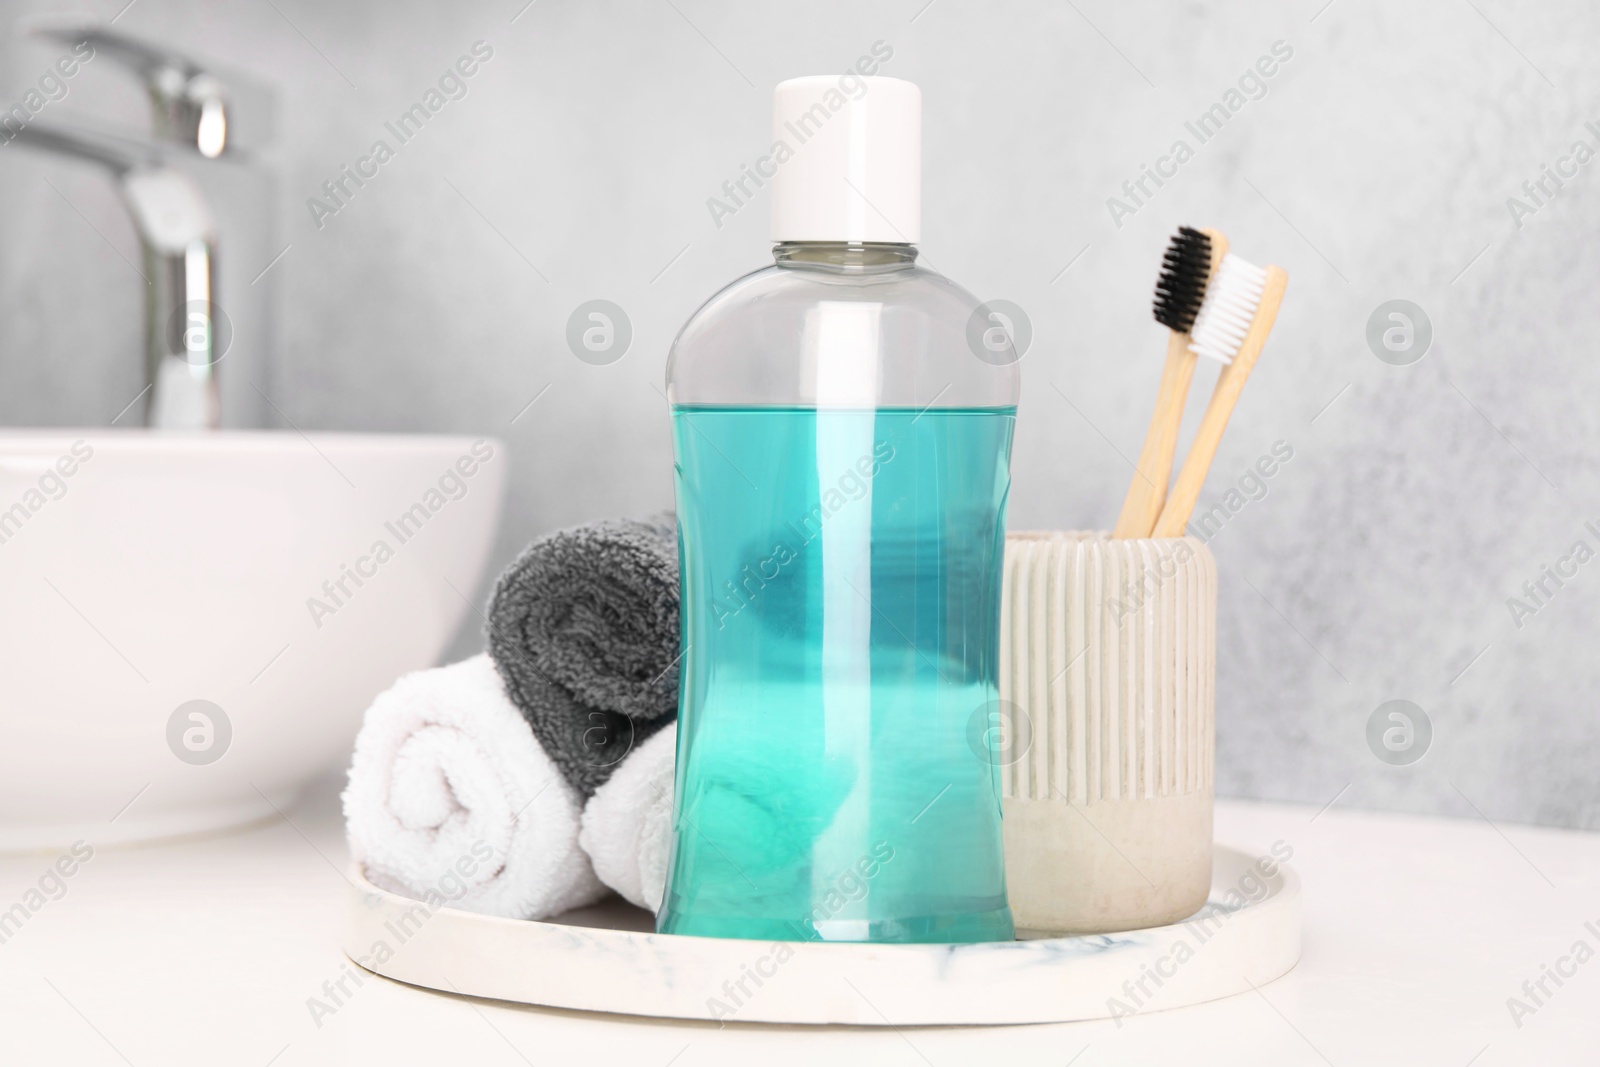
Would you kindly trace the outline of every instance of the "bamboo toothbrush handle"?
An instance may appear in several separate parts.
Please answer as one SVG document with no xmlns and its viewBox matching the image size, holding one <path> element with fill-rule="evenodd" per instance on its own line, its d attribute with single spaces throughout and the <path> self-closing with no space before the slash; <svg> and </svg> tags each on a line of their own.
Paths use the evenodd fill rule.
<svg viewBox="0 0 1600 1067">
<path fill-rule="evenodd" d="M 1230 417 L 1250 373 L 1271 331 L 1285 291 L 1288 276 L 1280 267 L 1268 266 L 1259 307 L 1250 328 L 1232 362 L 1223 368 L 1200 425 L 1153 532 L 1153 538 L 1182 537 L 1199 497 L 1200 492 Z"/>
<path fill-rule="evenodd" d="M 1157 401 L 1136 468 L 1112 536 L 1119 539 L 1147 537 L 1163 508 L 1171 475 L 1178 433 L 1196 359 L 1188 350 L 1190 335 L 1171 331 Z"/>
<path fill-rule="evenodd" d="M 1112 536 L 1118 539 L 1149 537 L 1166 501 L 1180 426 L 1196 361 L 1195 355 L 1187 350 L 1191 337 L 1186 333 L 1172 332 L 1169 337 L 1168 350 L 1155 409 L 1128 492 Z M 1216 228 L 1200 228 L 1210 242 L 1210 257 L 1206 283 L 1215 278 L 1229 250 L 1228 237 Z"/>
</svg>

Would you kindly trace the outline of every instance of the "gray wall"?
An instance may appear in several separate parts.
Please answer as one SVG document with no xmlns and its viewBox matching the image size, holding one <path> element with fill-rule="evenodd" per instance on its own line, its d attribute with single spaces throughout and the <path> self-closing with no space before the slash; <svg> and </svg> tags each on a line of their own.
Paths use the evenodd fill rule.
<svg viewBox="0 0 1600 1067">
<path fill-rule="evenodd" d="M 648 511 L 670 503 L 670 444 L 660 379 L 675 329 L 719 285 L 767 260 L 764 196 L 717 228 L 705 200 L 766 146 L 770 86 L 786 76 L 841 70 L 882 39 L 895 49 L 883 72 L 919 82 L 925 90 L 925 252 L 934 264 L 985 297 L 1015 300 L 1033 320 L 1011 498 L 1013 528 L 1108 525 L 1114 518 L 1153 400 L 1164 338 L 1146 308 L 1162 244 L 1177 223 L 1219 225 L 1248 259 L 1285 265 L 1293 281 L 1274 339 L 1236 414 L 1207 491 L 1216 501 L 1280 440 L 1294 455 L 1211 539 L 1221 575 L 1218 786 L 1224 794 L 1597 827 L 1600 562 L 1590 563 L 1518 626 L 1506 601 L 1581 540 L 1600 547 L 1583 522 L 1600 518 L 1594 280 L 1600 277 L 1600 160 L 1581 167 L 1543 207 L 1520 190 L 1580 140 L 1600 148 L 1600 69 L 1591 61 L 1600 15 L 1590 4 L 1355 0 L 1189 4 L 902 2 L 757 4 L 713 0 L 473 3 L 145 0 L 118 23 L 274 79 L 281 93 L 276 237 L 230 262 L 234 288 L 289 244 L 266 280 L 280 302 L 274 359 L 259 371 L 266 393 L 302 429 L 489 432 L 511 442 L 516 473 L 495 566 L 536 533 L 594 517 Z M 6 423 L 103 423 L 137 387 L 136 284 L 107 242 L 131 254 L 133 237 L 101 180 L 0 152 L 0 403 Z M 480 39 L 494 52 L 456 99 L 319 230 L 305 204 Z M 636 332 L 625 359 L 599 368 L 575 360 L 562 341 L 568 313 L 592 297 L 622 304 Z M 1392 699 L 1413 700 L 1432 720 L 1432 748 L 1412 766 L 1386 766 L 1368 749 L 1368 717 Z M 1368 316 L 1392 298 L 1416 302 L 1432 322 L 1432 346 L 1410 366 L 1381 362 L 1366 341 Z M 1185 129 L 1278 42 L 1294 53 L 1206 144 Z M 1106 201 L 1182 137 L 1194 155 L 1132 214 L 1114 221 Z M 88 69 L 62 107 L 139 116 L 109 69 Z M 12 45 L 5 84 L 14 95 L 41 53 Z M 0 3 L 5 20 L 37 5 Z M 1538 209 L 1514 219 L 1508 196 Z"/>
</svg>

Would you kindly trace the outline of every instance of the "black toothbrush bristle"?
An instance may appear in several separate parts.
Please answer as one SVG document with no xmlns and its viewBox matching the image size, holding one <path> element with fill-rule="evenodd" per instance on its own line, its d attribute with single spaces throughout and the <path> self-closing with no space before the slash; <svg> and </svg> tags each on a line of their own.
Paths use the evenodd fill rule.
<svg viewBox="0 0 1600 1067">
<path fill-rule="evenodd" d="M 1211 262 L 1211 241 L 1207 234 L 1184 225 L 1171 239 L 1163 260 L 1163 267 L 1156 285 L 1154 304 L 1154 318 L 1161 324 L 1180 333 L 1188 333 L 1192 328 L 1202 305 L 1209 277 Z"/>
</svg>

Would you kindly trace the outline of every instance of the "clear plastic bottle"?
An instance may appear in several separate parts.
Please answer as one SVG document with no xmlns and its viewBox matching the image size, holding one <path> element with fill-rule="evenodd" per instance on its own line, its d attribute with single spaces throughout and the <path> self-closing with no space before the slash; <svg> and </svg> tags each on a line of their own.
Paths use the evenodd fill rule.
<svg viewBox="0 0 1600 1067">
<path fill-rule="evenodd" d="M 674 848 L 658 928 L 669 933 L 763 939 L 904 942 L 1009 940 L 1014 934 L 1005 895 L 998 781 L 988 730 L 997 687 L 999 605 L 1009 458 L 1019 384 L 1014 356 L 973 345 L 974 323 L 987 326 L 974 296 L 916 262 L 920 206 L 920 92 L 908 82 L 872 77 L 854 100 L 839 78 L 786 81 L 777 88 L 775 135 L 792 149 L 772 180 L 775 264 L 732 283 L 698 310 L 675 340 L 669 364 L 682 580 L 682 655 Z"/>
</svg>

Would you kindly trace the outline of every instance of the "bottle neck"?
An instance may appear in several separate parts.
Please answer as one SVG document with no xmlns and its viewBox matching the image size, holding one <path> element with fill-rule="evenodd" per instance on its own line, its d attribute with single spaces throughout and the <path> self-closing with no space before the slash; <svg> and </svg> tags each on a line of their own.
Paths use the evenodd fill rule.
<svg viewBox="0 0 1600 1067">
<path fill-rule="evenodd" d="M 914 245 L 903 243 L 858 243 L 807 241 L 785 241 L 774 245 L 774 259 L 780 267 L 814 270 L 840 274 L 874 274 L 911 269 L 918 254 Z"/>
</svg>

